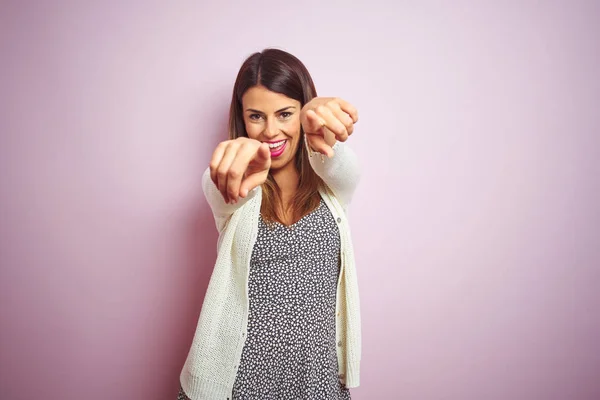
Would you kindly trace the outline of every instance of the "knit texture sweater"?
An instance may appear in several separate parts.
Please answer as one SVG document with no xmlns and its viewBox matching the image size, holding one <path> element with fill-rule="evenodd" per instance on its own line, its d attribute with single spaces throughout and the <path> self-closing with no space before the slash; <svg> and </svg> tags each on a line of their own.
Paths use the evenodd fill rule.
<svg viewBox="0 0 600 400">
<path fill-rule="evenodd" d="M 240 198 L 237 204 L 227 204 L 210 177 L 210 170 L 206 169 L 202 178 L 203 190 L 214 217 L 219 236 L 217 244 L 217 258 L 207 290 L 192 344 L 180 376 L 181 386 L 191 400 L 230 400 L 246 336 L 249 310 L 248 281 L 251 255 L 257 237 L 262 195 L 261 186 L 252 190 L 245 199 Z M 337 353 L 340 379 L 350 388 L 359 386 L 359 370 L 361 355 L 361 329 L 358 287 L 353 248 L 347 216 L 347 209 L 359 179 L 359 168 L 355 154 L 345 143 L 337 142 L 333 147 L 335 154 L 331 159 L 311 151 L 310 165 L 328 186 L 320 193 L 338 224 L 341 244 L 340 259 L 341 265 L 337 288 L 336 313 L 336 331 Z"/>
</svg>

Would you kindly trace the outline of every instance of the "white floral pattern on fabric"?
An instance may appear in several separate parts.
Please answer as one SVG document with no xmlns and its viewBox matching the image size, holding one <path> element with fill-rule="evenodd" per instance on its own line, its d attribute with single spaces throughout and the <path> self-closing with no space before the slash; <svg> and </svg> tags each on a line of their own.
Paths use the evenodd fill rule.
<svg viewBox="0 0 600 400">
<path fill-rule="evenodd" d="M 322 199 L 320 206 L 290 227 L 276 223 L 269 227 L 260 217 L 258 235 L 252 254 L 248 287 L 250 306 L 247 336 L 232 394 L 232 400 L 300 399 L 339 399 L 350 400 L 349 390 L 339 381 L 338 374 L 335 327 L 336 293 L 340 262 L 340 239 L 337 223 Z"/>
</svg>

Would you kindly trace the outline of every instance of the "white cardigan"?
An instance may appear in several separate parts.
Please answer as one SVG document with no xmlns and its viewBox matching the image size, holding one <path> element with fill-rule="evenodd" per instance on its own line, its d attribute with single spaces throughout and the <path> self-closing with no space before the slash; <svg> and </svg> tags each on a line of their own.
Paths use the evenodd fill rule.
<svg viewBox="0 0 600 400">
<path fill-rule="evenodd" d="M 227 204 L 210 177 L 210 170 L 206 169 L 202 179 L 203 189 L 214 216 L 219 235 L 217 249 L 218 255 L 205 297 L 194 338 L 180 377 L 181 386 L 188 397 L 193 400 L 230 400 L 246 336 L 249 308 L 248 279 L 251 256 L 257 235 L 262 193 L 260 186 L 252 190 L 245 199 L 240 198 L 236 205 Z M 356 156 L 345 143 L 337 142 L 333 147 L 335 154 L 331 159 L 311 152 L 310 163 L 317 174 L 324 180 L 329 189 L 321 192 L 322 197 L 338 223 L 341 243 L 341 267 L 337 290 L 336 319 L 336 336 L 340 380 L 350 388 L 359 386 L 359 368 L 361 356 L 361 330 L 358 288 L 353 248 L 346 212 L 359 179 L 359 170 Z"/>
</svg>

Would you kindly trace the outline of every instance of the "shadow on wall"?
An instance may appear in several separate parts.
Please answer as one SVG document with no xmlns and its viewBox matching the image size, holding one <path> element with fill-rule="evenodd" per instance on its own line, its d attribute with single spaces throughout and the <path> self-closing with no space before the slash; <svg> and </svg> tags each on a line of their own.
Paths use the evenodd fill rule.
<svg viewBox="0 0 600 400">
<path fill-rule="evenodd" d="M 227 139 L 227 128 L 228 116 L 227 113 L 211 131 L 217 133 L 206 135 L 206 124 L 197 129 L 201 151 L 198 156 L 207 162 L 199 162 L 198 181 L 199 200 L 192 206 L 185 225 L 181 228 L 185 231 L 182 242 L 185 263 L 177 267 L 177 279 L 173 281 L 173 290 L 177 293 L 173 300 L 176 306 L 181 311 L 175 316 L 166 316 L 164 320 L 176 318 L 166 337 L 170 337 L 169 348 L 172 353 L 171 357 L 164 357 L 171 360 L 171 364 L 164 366 L 162 386 L 161 395 L 155 398 L 176 399 L 179 386 L 179 376 L 192 342 L 203 302 L 214 266 L 216 260 L 218 235 L 212 213 L 202 190 L 201 179 L 217 144 Z"/>
</svg>

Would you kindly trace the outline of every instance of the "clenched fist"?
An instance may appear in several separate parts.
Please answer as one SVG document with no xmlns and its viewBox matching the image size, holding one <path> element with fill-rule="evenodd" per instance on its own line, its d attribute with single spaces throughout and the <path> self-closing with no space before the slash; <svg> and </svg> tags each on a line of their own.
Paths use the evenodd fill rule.
<svg viewBox="0 0 600 400">
<path fill-rule="evenodd" d="M 266 181 L 271 164 L 271 157 L 268 144 L 252 139 L 245 137 L 239 137 L 239 138 L 222 142 L 218 145 L 213 154 L 210 164 L 210 170 L 211 178 L 221 193 L 226 203 L 234 204 L 238 201 L 239 197 L 245 198 L 250 190 L 260 185 Z"/>
<path fill-rule="evenodd" d="M 354 125 L 358 120 L 358 113 L 355 107 L 344 100 L 337 98 L 317 97 L 308 102 L 302 109 L 300 118 L 305 135 L 309 145 L 312 149 L 330 157 L 334 156 L 332 147 L 336 140 L 344 143 L 353 132 Z M 327 131 L 331 132 L 331 135 L 327 136 Z"/>
</svg>

